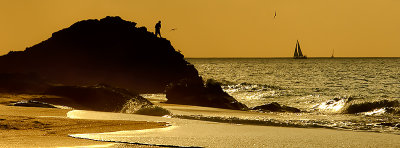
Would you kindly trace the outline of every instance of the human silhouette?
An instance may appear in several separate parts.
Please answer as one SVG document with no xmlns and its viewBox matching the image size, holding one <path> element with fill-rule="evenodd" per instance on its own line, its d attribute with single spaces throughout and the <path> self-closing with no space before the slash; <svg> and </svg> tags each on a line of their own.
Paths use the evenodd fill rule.
<svg viewBox="0 0 400 148">
<path fill-rule="evenodd" d="M 155 25 L 155 34 L 156 36 L 159 35 L 161 39 L 161 32 L 160 34 L 161 25 L 161 21 L 157 21 L 159 22 Z"/>
</svg>

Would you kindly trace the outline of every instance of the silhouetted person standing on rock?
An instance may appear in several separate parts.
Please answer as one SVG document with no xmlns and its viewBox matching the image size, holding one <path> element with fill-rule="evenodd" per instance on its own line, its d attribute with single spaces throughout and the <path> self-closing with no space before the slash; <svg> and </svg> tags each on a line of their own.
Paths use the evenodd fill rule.
<svg viewBox="0 0 400 148">
<path fill-rule="evenodd" d="M 155 25 L 155 33 L 156 37 L 158 35 L 160 35 L 160 39 L 161 37 L 161 32 L 160 34 L 161 25 L 161 21 L 157 21 L 159 22 Z"/>
</svg>

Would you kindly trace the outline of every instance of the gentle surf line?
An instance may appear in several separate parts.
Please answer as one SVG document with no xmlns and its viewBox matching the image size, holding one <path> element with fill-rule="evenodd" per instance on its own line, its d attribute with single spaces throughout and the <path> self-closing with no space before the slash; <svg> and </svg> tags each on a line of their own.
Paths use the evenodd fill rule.
<svg viewBox="0 0 400 148">
<path fill-rule="evenodd" d="M 91 135 L 113 135 L 113 137 L 125 137 L 123 138 L 132 137 L 136 137 L 134 136 L 128 136 L 125 134 L 139 134 L 152 133 L 165 132 L 170 131 L 178 127 L 179 126 L 173 126 L 170 122 L 165 122 L 167 123 L 166 127 L 162 128 L 147 129 L 141 130 L 135 130 L 121 131 L 111 132 L 97 133 L 77 134 L 73 134 L 67 135 L 70 137 L 80 139 L 85 139 L 89 140 L 105 142 L 109 142 L 125 144 L 130 144 L 143 145 L 152 146 L 167 147 L 188 148 L 203 148 L 199 146 L 183 146 L 164 144 L 154 144 L 142 142 L 136 142 L 120 141 L 116 140 L 98 139 L 91 137 Z M 92 111 L 79 110 L 72 110 L 67 113 L 67 118 L 78 119 L 100 119 L 97 117 L 101 117 L 103 116 L 99 116 L 92 118 L 83 117 L 82 114 L 80 117 L 79 113 L 91 112 Z M 140 119 L 134 121 L 142 121 L 155 122 L 153 121 L 145 120 L 144 121 L 141 117 Z M 111 119 L 108 118 L 104 120 L 120 120 L 118 119 Z M 138 116 L 146 117 L 147 116 L 139 115 Z M 149 118 L 153 118 L 150 115 Z M 157 118 L 161 118 L 159 117 L 154 117 Z M 155 121 L 156 122 L 161 122 L 159 121 Z M 131 115 L 133 114 L 129 114 L 127 115 Z M 125 120 L 127 119 L 123 119 L 121 120 Z M 164 117 L 167 118 L 169 117 Z"/>
<path fill-rule="evenodd" d="M 111 144 L 97 145 L 89 145 L 83 147 L 91 148 L 95 148 L 110 147 L 116 145 L 116 143 L 111 143 Z M 60 148 L 81 148 L 84 146 L 73 146 L 71 147 L 57 147 Z M 90 138 L 89 140 L 91 140 Z"/>
<path fill-rule="evenodd" d="M 358 132 L 338 130 L 331 130 L 320 128 L 300 128 L 284 127 L 231 124 L 205 121 L 173 118 L 168 118 L 130 114 L 89 111 L 81 111 L 75 110 L 68 113 L 69 116 L 80 119 L 115 120 L 128 120 L 137 121 L 160 122 L 169 122 L 172 126 L 163 131 L 155 130 L 149 130 L 145 132 L 129 131 L 106 133 L 79 135 L 69 135 L 72 137 L 121 143 L 162 145 L 166 146 L 185 147 L 265 147 L 281 147 L 285 146 L 290 147 L 323 147 L 328 145 L 334 147 L 367 147 L 386 146 L 391 147 L 400 145 L 398 140 L 398 135 L 367 132 Z M 354 142 L 355 137 L 360 138 L 361 142 Z"/>
<path fill-rule="evenodd" d="M 305 128 L 321 128 L 334 129 L 331 127 L 314 124 L 302 124 L 304 125 L 293 123 L 297 121 L 298 122 L 305 121 L 307 120 L 289 120 L 285 122 L 279 121 L 280 120 L 268 119 L 243 119 L 236 117 L 215 117 L 211 116 L 191 115 L 175 115 L 171 116 L 174 118 L 185 119 L 195 120 L 206 121 L 222 123 L 239 124 L 253 125 L 266 126 L 288 127 Z"/>
<path fill-rule="evenodd" d="M 192 146 L 188 147 L 182 146 L 170 145 L 166 145 L 152 144 L 146 143 L 130 142 L 121 141 L 105 140 L 101 140 L 89 138 L 78 137 L 78 135 L 86 135 L 84 134 L 78 134 L 74 135 L 67 135 L 70 137 L 80 139 L 84 139 L 96 141 L 106 142 L 110 142 L 124 144 L 131 144 L 140 145 L 153 146 L 164 147 L 168 147 L 185 148 L 204 148 L 202 147 L 198 147 Z M 119 131 L 115 132 L 110 132 L 110 133 L 127 132 L 135 132 L 133 131 Z M 111 144 L 109 145 L 104 145 L 107 146 L 112 146 L 116 144 Z M 93 132 L 92 134 L 94 134 Z"/>
</svg>

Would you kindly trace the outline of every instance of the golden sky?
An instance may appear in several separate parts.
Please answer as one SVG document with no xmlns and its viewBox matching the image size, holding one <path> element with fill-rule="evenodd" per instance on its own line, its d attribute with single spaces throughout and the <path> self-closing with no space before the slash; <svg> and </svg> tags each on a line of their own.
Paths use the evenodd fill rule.
<svg viewBox="0 0 400 148">
<path fill-rule="evenodd" d="M 90 19 L 100 19 L 106 16 L 121 16 L 123 19 L 136 22 L 140 26 L 146 26 L 148 30 L 154 32 L 154 26 L 158 19 L 162 21 L 161 34 L 172 42 L 173 46 L 187 57 L 291 57 L 294 51 L 296 40 L 299 40 L 303 53 L 310 57 L 329 57 L 334 49 L 336 57 L 400 57 L 400 0 L 0 0 L 0 54 L 5 54 L 11 50 L 23 50 L 27 47 L 34 45 L 50 37 L 53 32 L 68 27 L 79 20 Z M 275 10 L 278 15 L 274 20 Z M 174 31 L 169 31 L 173 28 L 178 28 Z"/>
</svg>

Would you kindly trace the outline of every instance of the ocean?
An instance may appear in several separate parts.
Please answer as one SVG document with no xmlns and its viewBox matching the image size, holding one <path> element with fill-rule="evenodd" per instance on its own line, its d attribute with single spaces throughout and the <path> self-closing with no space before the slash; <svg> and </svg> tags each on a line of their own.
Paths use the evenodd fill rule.
<svg viewBox="0 0 400 148">
<path fill-rule="evenodd" d="M 191 58 L 186 60 L 194 65 L 204 79 L 214 79 L 221 83 L 223 90 L 249 107 L 275 102 L 300 109 L 301 113 L 277 112 L 242 111 L 206 107 L 159 103 L 166 100 L 165 94 L 140 94 L 144 97 L 172 112 L 171 116 L 160 117 L 131 114 L 112 113 L 76 110 L 68 112 L 68 118 L 86 119 L 129 120 L 139 121 L 162 122 L 169 123 L 166 128 L 133 131 L 124 131 L 104 133 L 80 134 L 72 134 L 71 137 L 113 142 L 120 143 L 154 145 L 173 147 L 399 147 L 398 136 L 400 131 L 400 58 L 312 58 L 308 59 L 274 58 Z"/>
<path fill-rule="evenodd" d="M 400 58 L 320 58 L 301 60 L 303 59 L 279 58 L 233 58 L 225 59 L 209 58 L 193 59 L 186 59 L 194 65 L 204 79 L 214 79 L 222 83 L 225 91 L 249 106 L 254 106 L 273 101 L 280 102 L 284 104 L 299 107 L 305 109 L 309 108 L 310 102 L 318 102 L 325 101 L 334 97 L 353 96 L 361 97 L 365 99 L 369 99 L 392 98 L 399 99 L 400 95 Z M 295 99 L 290 101 L 291 97 Z M 305 104 L 303 101 L 309 102 Z"/>
<path fill-rule="evenodd" d="M 190 58 L 186 60 L 194 65 L 204 79 L 214 79 L 221 83 L 224 91 L 249 107 L 253 107 L 274 102 L 284 105 L 298 108 L 304 112 L 301 115 L 297 114 L 287 115 L 283 122 L 307 122 L 308 125 L 313 125 L 332 128 L 381 132 L 399 133 L 400 125 L 400 58 L 315 58 L 303 59 L 281 58 Z M 306 121 L 301 121 L 298 117 L 305 118 Z"/>
</svg>

